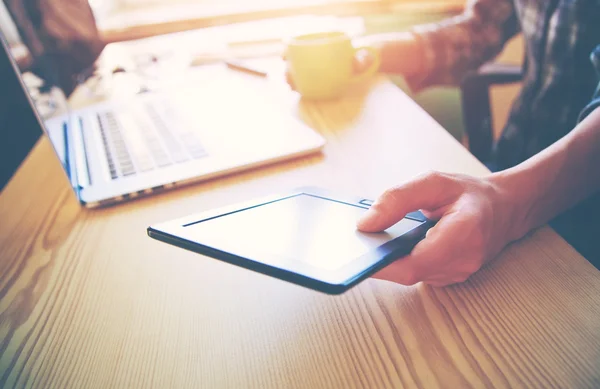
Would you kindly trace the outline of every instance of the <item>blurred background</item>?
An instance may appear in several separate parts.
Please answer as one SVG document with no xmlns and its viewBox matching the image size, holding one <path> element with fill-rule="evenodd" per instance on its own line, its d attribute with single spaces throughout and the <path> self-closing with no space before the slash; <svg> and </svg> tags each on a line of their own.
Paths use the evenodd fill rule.
<svg viewBox="0 0 600 389">
<path fill-rule="evenodd" d="M 0 28 L 6 37 L 21 67 L 35 69 L 36 57 L 35 48 L 15 9 L 22 7 L 39 10 L 42 14 L 32 17 L 59 36 L 54 50 L 66 46 L 60 42 L 60 33 L 68 34 L 71 40 L 78 33 L 85 37 L 85 43 L 101 49 L 109 48 L 111 44 L 160 36 L 185 36 L 188 42 L 185 52 L 138 52 L 133 60 L 143 76 L 151 73 L 144 66 L 183 57 L 196 66 L 232 57 L 243 58 L 268 58 L 280 55 L 286 37 L 300 33 L 325 30 L 343 30 L 355 37 L 373 34 L 406 30 L 417 24 L 434 22 L 461 13 L 465 0 L 428 1 L 424 0 L 166 0 L 61 0 L 3 0 L 0 4 Z M 431 88 L 414 95 L 409 91 L 401 77 L 392 77 L 393 81 L 404 90 L 458 140 L 462 142 L 464 133 L 459 89 L 450 87 Z M 491 91 L 494 130 L 498 131 L 504 122 L 511 102 L 520 85 L 494 86 Z M 508 45 L 498 62 L 520 64 L 522 57 L 522 44 L 518 36 Z M 69 77 L 79 82 L 95 74 L 88 65 L 89 58 L 81 58 L 81 62 L 73 66 Z M 94 34 L 90 35 L 89 23 L 77 25 L 76 3 L 85 3 L 93 16 Z M 214 29 L 211 40 L 194 41 L 193 32 L 199 29 Z M 68 94 L 73 87 L 63 83 L 63 88 Z M 68 25 L 62 29 L 57 27 L 60 23 Z M 38 35 L 45 36 L 45 31 L 38 31 Z M 54 20 L 52 15 L 64 15 Z M 219 30 L 218 26 L 230 26 Z"/>
</svg>

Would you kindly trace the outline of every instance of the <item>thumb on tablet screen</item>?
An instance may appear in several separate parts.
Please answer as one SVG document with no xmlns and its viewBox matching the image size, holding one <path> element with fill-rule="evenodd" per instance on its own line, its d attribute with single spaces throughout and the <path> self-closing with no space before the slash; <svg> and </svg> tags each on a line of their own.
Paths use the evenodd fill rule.
<svg viewBox="0 0 600 389">
<path fill-rule="evenodd" d="M 452 203 L 461 192 L 456 181 L 442 173 L 432 172 L 421 176 L 407 183 L 386 190 L 360 219 L 357 224 L 359 230 L 366 232 L 375 232 L 385 230 L 399 221 L 408 213 L 419 210 L 424 210 L 427 216 L 437 216 L 442 208 Z"/>
</svg>

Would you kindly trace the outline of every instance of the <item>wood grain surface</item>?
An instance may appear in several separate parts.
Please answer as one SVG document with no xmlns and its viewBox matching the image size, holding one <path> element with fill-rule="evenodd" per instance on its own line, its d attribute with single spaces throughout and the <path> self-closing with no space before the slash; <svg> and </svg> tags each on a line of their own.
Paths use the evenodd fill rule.
<svg viewBox="0 0 600 389">
<path fill-rule="evenodd" d="M 79 207 L 47 140 L 41 140 L 0 197 L 0 388 L 564 388 L 600 388 L 600 273 L 548 228 L 543 228 L 505 250 L 498 259 L 461 285 L 439 289 L 423 286 L 406 287 L 371 279 L 339 297 L 327 296 L 154 241 L 146 236 L 145 228 L 150 224 L 302 185 L 317 185 L 370 197 L 421 172 L 432 169 L 481 175 L 487 172 L 468 152 L 401 92 L 382 78 L 338 101 L 319 103 L 304 102 L 282 88 L 281 104 L 325 136 L 328 143 L 323 153 L 183 188 L 106 209 L 86 210 Z"/>
</svg>

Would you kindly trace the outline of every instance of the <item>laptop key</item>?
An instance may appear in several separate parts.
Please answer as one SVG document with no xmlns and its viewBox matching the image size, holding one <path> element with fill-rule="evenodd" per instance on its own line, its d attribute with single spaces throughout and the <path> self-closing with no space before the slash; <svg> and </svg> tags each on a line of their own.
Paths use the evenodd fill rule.
<svg viewBox="0 0 600 389">
<path fill-rule="evenodd" d="M 151 158 L 152 157 L 146 156 L 142 157 L 139 157 L 136 159 L 138 168 L 140 171 L 145 172 L 149 171 L 154 169 L 154 163 Z"/>
<path fill-rule="evenodd" d="M 168 157 L 166 157 L 166 153 L 164 156 L 155 156 L 155 160 L 158 166 L 161 167 L 165 167 L 171 165 L 172 163 Z"/>
<path fill-rule="evenodd" d="M 136 122 L 140 124 L 138 128 L 140 135 L 146 146 L 148 153 L 148 159 L 152 159 L 157 167 L 164 167 L 172 164 L 170 159 L 159 139 L 153 126 L 148 124 L 142 117 L 136 117 Z"/>
<path fill-rule="evenodd" d="M 158 167 L 162 167 L 170 165 L 171 163 L 170 159 L 157 138 L 152 138 L 150 136 L 147 140 L 147 144 L 149 148 L 151 154 L 155 161 Z M 153 131 L 150 129 L 148 129 L 148 132 Z"/>
<path fill-rule="evenodd" d="M 193 158 L 198 159 L 202 158 L 208 155 L 208 154 L 205 149 L 201 147 L 199 148 L 192 147 L 188 147 L 188 150 L 193 157 Z"/>
<path fill-rule="evenodd" d="M 121 121 L 124 137 L 134 164 L 138 171 L 145 172 L 155 169 L 155 165 L 147 146 L 145 137 L 140 126 L 141 121 L 137 119 L 135 115 L 130 112 L 125 111 L 120 114 L 119 117 Z"/>
<path fill-rule="evenodd" d="M 127 176 L 135 174 L 136 172 L 135 168 L 123 136 L 118 120 L 113 112 L 108 111 L 102 114 L 101 123 L 101 127 L 106 127 L 108 131 L 107 132 L 114 150 L 116 155 L 117 165 L 119 168 L 122 175 Z M 111 178 L 115 179 L 113 173 L 111 170 Z M 114 170 L 114 161 L 112 164 Z M 109 171 L 111 165 L 109 162 Z"/>
<path fill-rule="evenodd" d="M 97 118 L 104 151 L 110 175 L 113 180 L 119 177 L 114 163 L 114 161 L 110 149 L 107 131 L 106 127 L 100 115 L 97 115 Z"/>
<path fill-rule="evenodd" d="M 208 154 L 194 133 L 190 131 L 188 131 L 180 134 L 182 140 L 185 145 L 187 150 L 194 157 L 192 158 L 198 159 L 207 156 Z"/>
<path fill-rule="evenodd" d="M 124 176 L 129 176 L 135 174 L 136 172 L 135 167 L 134 169 L 133 165 L 125 165 L 121 168 Z"/>
<path fill-rule="evenodd" d="M 182 121 L 182 117 L 174 111 L 173 106 L 167 102 L 160 104 L 148 104 L 147 109 L 153 112 L 158 121 L 156 123 L 164 125 L 163 129 L 170 132 L 170 137 L 177 140 L 180 146 L 175 150 L 170 150 L 173 159 L 177 162 L 183 162 L 188 160 L 188 153 L 193 159 L 198 159 L 208 155 L 196 133 L 190 130 L 190 126 Z M 166 125 L 168 122 L 168 128 Z"/>
<path fill-rule="evenodd" d="M 187 161 L 189 158 L 179 142 L 169 129 L 174 126 L 172 122 L 170 127 L 165 122 L 159 113 L 154 108 L 152 105 L 148 104 L 146 110 L 165 145 L 169 154 L 175 163 L 179 163 Z"/>
</svg>

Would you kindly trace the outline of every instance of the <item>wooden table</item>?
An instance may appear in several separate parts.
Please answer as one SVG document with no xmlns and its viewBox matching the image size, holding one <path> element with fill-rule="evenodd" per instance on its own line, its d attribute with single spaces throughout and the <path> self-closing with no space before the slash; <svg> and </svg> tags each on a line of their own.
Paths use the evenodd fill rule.
<svg viewBox="0 0 600 389">
<path fill-rule="evenodd" d="M 487 172 L 465 149 L 392 84 L 381 78 L 337 102 L 315 103 L 300 101 L 289 91 L 280 90 L 289 110 L 328 138 L 324 153 L 235 175 L 105 209 L 81 210 L 46 139 L 41 141 L 0 196 L 0 387 L 99 388 L 456 388 L 476 387 L 573 388 L 600 387 L 600 273 L 547 227 L 506 249 L 498 260 L 461 285 L 440 289 L 423 286 L 406 287 L 370 279 L 343 295 L 331 297 L 169 246 L 148 238 L 144 229 L 152 223 L 303 185 L 317 185 L 373 198 L 384 189 L 430 169 L 481 175 Z"/>
</svg>

